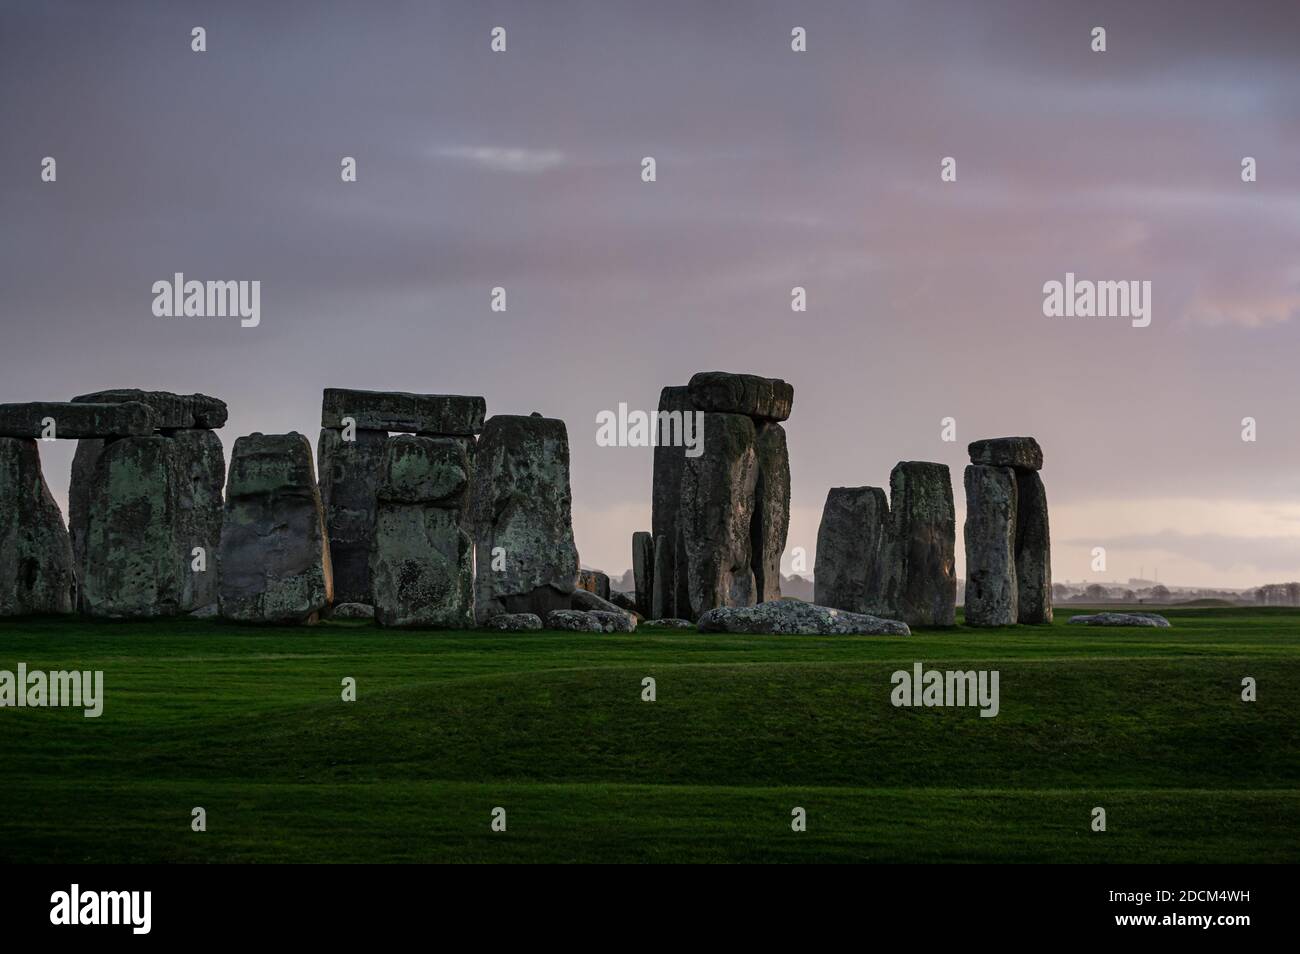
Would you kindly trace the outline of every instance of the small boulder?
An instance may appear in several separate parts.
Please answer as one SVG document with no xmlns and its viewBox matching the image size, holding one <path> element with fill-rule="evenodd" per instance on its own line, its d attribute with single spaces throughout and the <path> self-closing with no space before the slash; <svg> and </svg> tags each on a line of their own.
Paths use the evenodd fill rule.
<svg viewBox="0 0 1300 954">
<path fill-rule="evenodd" d="M 488 620 L 483 624 L 484 628 L 510 632 L 534 631 L 542 629 L 542 621 L 540 617 L 531 613 L 501 613 Z"/>
</svg>

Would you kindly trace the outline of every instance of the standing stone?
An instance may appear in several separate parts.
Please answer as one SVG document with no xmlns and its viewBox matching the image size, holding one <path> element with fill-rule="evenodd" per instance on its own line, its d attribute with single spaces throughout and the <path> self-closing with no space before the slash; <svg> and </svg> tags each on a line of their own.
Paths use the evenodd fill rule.
<svg viewBox="0 0 1300 954">
<path fill-rule="evenodd" d="M 671 618 L 664 614 L 676 605 L 674 590 L 674 554 L 673 545 L 676 541 L 666 536 L 660 536 L 655 540 L 654 553 L 654 569 L 652 577 L 652 588 L 651 615 L 657 618 Z"/>
<path fill-rule="evenodd" d="M 0 617 L 34 614 L 63 614 L 73 611 L 74 580 L 71 543 L 60 512 L 43 477 L 37 445 L 34 439 L 0 437 Z"/>
<path fill-rule="evenodd" d="M 679 533 L 684 546 L 691 619 L 719 606 L 746 606 L 755 604 L 755 586 L 752 562 L 751 529 L 758 471 L 755 447 L 755 427 L 751 418 L 737 414 L 705 413 L 703 430 L 704 454 L 684 458 Z M 683 615 L 679 605 L 677 615 Z"/>
<path fill-rule="evenodd" d="M 755 442 L 757 472 L 751 533 L 751 545 L 755 587 L 755 600 L 760 603 L 781 599 L 781 560 L 785 549 L 790 517 L 790 467 L 785 431 L 779 423 L 766 423 L 757 426 Z"/>
<path fill-rule="evenodd" d="M 964 477 L 967 506 L 964 534 L 966 560 L 965 623 L 972 626 L 990 626 L 1011 625 L 1017 623 L 1019 602 L 1017 587 L 1016 549 L 1017 529 L 1017 473 L 1010 468 L 971 464 L 966 467 Z"/>
<path fill-rule="evenodd" d="M 73 457 L 68 495 L 69 512 L 68 522 L 74 562 L 79 582 L 79 591 L 84 589 L 85 558 L 86 538 L 92 497 L 94 493 L 96 470 L 106 442 L 98 437 L 79 440 Z M 84 593 L 79 593 L 78 602 L 84 610 Z"/>
<path fill-rule="evenodd" d="M 471 514 L 476 551 L 475 613 L 480 624 L 498 613 L 532 613 L 543 618 L 554 609 L 568 609 L 578 574 L 578 557 L 572 529 L 569 443 L 564 421 L 536 416 L 497 415 L 486 421 L 479 444 Z"/>
<path fill-rule="evenodd" d="M 242 622 L 279 623 L 315 622 L 333 600 L 330 555 L 310 444 L 305 436 L 295 433 L 267 435 L 256 433 L 236 440 L 232 453 L 219 556 L 220 578 L 220 612 L 223 617 Z"/>
<path fill-rule="evenodd" d="M 889 542 L 890 512 L 888 500 L 883 489 L 874 487 L 840 487 L 829 490 L 818 532 L 814 584 L 814 603 L 855 613 L 887 616 L 892 609 L 884 603 L 884 584 L 892 559 Z"/>
<path fill-rule="evenodd" d="M 189 560 L 183 557 L 176 530 L 181 524 L 181 488 L 189 478 L 174 440 L 157 435 L 123 438 L 106 443 L 95 464 L 89 497 L 81 586 L 82 608 L 91 616 L 113 618 L 143 618 L 174 615 L 189 608 L 183 601 L 191 573 Z"/>
<path fill-rule="evenodd" d="M 601 571 L 580 568 L 576 585 L 580 589 L 596 595 L 605 600 L 609 600 L 610 594 L 610 581 L 608 575 Z"/>
<path fill-rule="evenodd" d="M 1025 624 L 1051 623 L 1053 618 L 1049 528 L 1047 504 L 1044 485 L 1037 471 L 1017 471 L 1018 499 L 1016 529 L 1016 574 L 1019 603 L 1019 622 Z"/>
<path fill-rule="evenodd" d="M 694 414 L 687 387 L 664 387 L 661 392 L 656 423 L 657 435 L 653 458 L 652 514 L 652 534 L 656 542 L 654 585 L 662 588 L 662 608 L 666 616 L 676 616 L 679 606 L 682 613 L 689 615 L 689 592 L 684 571 L 679 577 L 677 570 L 678 558 L 684 555 L 684 547 L 678 533 L 682 480 L 685 463 L 684 429 L 687 415 Z M 660 537 L 666 538 L 667 547 L 658 546 Z"/>
<path fill-rule="evenodd" d="M 470 480 L 470 464 L 463 445 L 453 439 L 401 435 L 388 440 L 385 449 L 370 564 L 376 620 L 381 626 L 465 628 L 473 627 L 473 543 L 460 526 L 460 516 Z"/>
<path fill-rule="evenodd" d="M 949 469 L 944 464 L 908 461 L 898 463 L 891 473 L 891 536 L 897 576 L 886 584 L 887 598 L 896 611 L 893 615 L 910 625 L 929 626 L 952 626 L 955 622 L 956 581 L 955 576 L 955 513 Z"/>
<path fill-rule="evenodd" d="M 646 617 L 650 615 L 653 603 L 655 559 L 654 539 L 651 533 L 643 531 L 633 533 L 632 544 L 632 563 L 635 593 L 635 603 L 637 611 Z"/>
<path fill-rule="evenodd" d="M 181 429 L 171 432 L 170 439 L 173 443 L 181 479 L 178 494 L 175 534 L 179 560 L 183 566 L 180 609 L 187 612 L 217 603 L 219 574 L 218 558 L 224 510 L 222 492 L 226 469 L 222 442 L 214 431 L 205 429 Z M 200 572 L 194 569 L 196 546 L 203 549 L 206 569 Z"/>
<path fill-rule="evenodd" d="M 355 440 L 345 441 L 340 430 L 322 428 L 318 442 L 319 488 L 326 516 L 334 581 L 335 602 L 373 604 L 370 563 L 378 505 L 377 494 L 382 480 L 386 445 L 389 439 L 387 431 L 357 429 L 354 433 Z"/>
</svg>

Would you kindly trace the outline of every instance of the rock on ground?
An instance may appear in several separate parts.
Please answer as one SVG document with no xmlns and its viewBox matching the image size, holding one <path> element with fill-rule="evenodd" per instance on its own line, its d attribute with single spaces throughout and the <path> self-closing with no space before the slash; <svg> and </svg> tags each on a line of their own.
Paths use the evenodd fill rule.
<svg viewBox="0 0 1300 954">
<path fill-rule="evenodd" d="M 1157 614 L 1142 613 L 1104 612 L 1090 615 L 1078 615 L 1071 617 L 1068 623 L 1099 626 L 1134 626 L 1167 628 L 1172 626 L 1166 618 Z"/>
<path fill-rule="evenodd" d="M 220 552 L 220 605 L 222 617 L 243 622 L 276 623 L 314 622 L 333 601 L 331 564 L 323 512 L 308 438 L 295 432 L 288 434 L 254 434 L 237 439 L 232 452 Z"/>
<path fill-rule="evenodd" d="M 561 609 L 549 612 L 546 617 L 546 626 L 550 629 L 564 630 L 582 632 L 605 632 L 605 623 L 592 613 L 579 610 L 567 610 Z"/>
<path fill-rule="evenodd" d="M 0 437 L 0 616 L 72 613 L 75 587 L 71 543 L 60 512 L 43 477 L 38 449 L 34 439 Z"/>
<path fill-rule="evenodd" d="M 964 528 L 966 562 L 965 623 L 972 626 L 998 626 L 1015 624 L 1018 618 L 1019 604 L 1016 564 L 1017 512 L 1017 474 L 1010 468 L 985 465 L 967 465 L 964 475 L 967 512 Z"/>
<path fill-rule="evenodd" d="M 330 612 L 330 618 L 341 620 L 373 619 L 375 615 L 375 609 L 373 605 L 356 602 L 335 603 Z"/>
<path fill-rule="evenodd" d="M 495 616 L 488 620 L 482 625 L 486 628 L 511 632 L 533 631 L 542 629 L 542 619 L 536 615 L 531 613 L 509 614 L 503 613 Z"/>
<path fill-rule="evenodd" d="M 910 629 L 905 623 L 864 614 L 853 613 L 792 599 L 785 599 L 744 607 L 719 607 L 702 614 L 698 622 L 700 632 L 723 632 L 753 634 L 839 635 L 844 634 L 884 635 L 910 635 Z"/>
<path fill-rule="evenodd" d="M 479 444 L 471 514 L 476 552 L 475 612 L 480 622 L 500 613 L 530 612 L 542 616 L 554 609 L 566 608 L 578 576 L 578 557 L 572 529 L 569 444 L 564 421 L 540 417 L 497 415 L 486 422 Z"/>
<path fill-rule="evenodd" d="M 648 627 L 654 627 L 683 630 L 694 629 L 696 628 L 695 624 L 688 620 L 676 618 L 661 618 L 647 621 L 640 625 Z"/>
</svg>

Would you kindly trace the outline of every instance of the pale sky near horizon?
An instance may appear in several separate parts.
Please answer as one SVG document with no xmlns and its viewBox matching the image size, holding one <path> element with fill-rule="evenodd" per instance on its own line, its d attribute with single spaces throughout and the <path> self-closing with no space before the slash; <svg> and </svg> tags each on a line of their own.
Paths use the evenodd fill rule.
<svg viewBox="0 0 1300 954">
<path fill-rule="evenodd" d="M 489 414 L 539 412 L 566 420 L 572 447 L 575 534 L 583 563 L 618 575 L 630 564 L 630 534 L 650 524 L 651 449 L 596 446 L 596 414 L 620 404 L 653 411 L 660 388 L 712 368 L 783 377 L 796 388 L 789 433 L 793 489 L 790 546 L 812 551 L 828 487 L 886 484 L 895 461 L 924 458 L 951 466 L 960 521 L 966 443 L 982 437 L 1031 433 L 1044 447 L 1056 579 L 1122 581 L 1142 571 L 1173 584 L 1241 587 L 1300 578 L 1300 10 L 1298 2 L 633 2 L 130 2 L 110 3 L 0 1 L 0 401 L 57 400 L 110 386 L 206 392 L 229 402 L 226 450 L 241 433 L 299 430 L 315 440 L 325 386 L 485 395 Z M 262 281 L 262 324 L 153 317 L 151 285 L 179 270 L 191 278 Z M 1044 318 L 1042 285 L 1065 277 L 1152 282 L 1153 321 Z M 48 482 L 63 503 L 72 444 L 41 445 Z M 791 286 L 808 288 L 808 312 L 790 312 Z M 341 157 L 358 158 L 358 182 L 340 182 Z M 507 287 L 508 312 L 488 310 L 495 285 Z M 208 52 L 190 51 L 191 27 L 206 27 Z M 641 157 L 656 157 L 658 182 L 641 182 Z M 808 52 L 789 50 L 793 26 L 807 28 Z M 507 28 L 507 52 L 489 51 L 492 27 Z M 1258 182 L 1241 182 L 1242 157 L 1256 157 Z M 1092 27 L 1107 28 L 1107 52 L 1090 51 Z M 57 182 L 40 181 L 42 157 L 57 158 Z M 940 182 L 942 157 L 957 159 L 957 182 Z M 1093 546 L 1107 547 L 1107 572 L 1090 570 Z M 956 418 L 957 443 L 939 439 L 946 416 Z M 1242 441 L 1242 418 L 1256 418 L 1258 440 Z"/>
</svg>

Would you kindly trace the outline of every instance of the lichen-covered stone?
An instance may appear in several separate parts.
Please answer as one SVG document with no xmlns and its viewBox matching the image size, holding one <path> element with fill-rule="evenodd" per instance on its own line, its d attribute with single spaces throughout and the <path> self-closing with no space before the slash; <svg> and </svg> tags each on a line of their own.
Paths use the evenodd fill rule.
<svg viewBox="0 0 1300 954">
<path fill-rule="evenodd" d="M 71 400 L 75 403 L 115 403 L 138 402 L 148 406 L 154 411 L 156 428 L 164 430 L 187 429 L 218 429 L 224 426 L 228 417 L 227 404 L 219 399 L 197 393 L 188 395 L 162 391 L 148 391 L 137 389 L 110 389 L 77 396 Z"/>
<path fill-rule="evenodd" d="M 1010 468 L 985 465 L 967 465 L 964 476 L 967 511 L 964 527 L 964 540 L 966 561 L 965 624 L 972 626 L 996 626 L 1013 625 L 1018 621 L 1019 603 L 1016 558 L 1017 518 L 1017 473 Z"/>
<path fill-rule="evenodd" d="M 578 576 L 578 558 L 572 528 L 569 443 L 564 421 L 540 417 L 497 415 L 486 422 L 479 443 L 471 515 L 476 551 L 475 613 L 481 622 L 499 613 L 531 612 L 540 616 L 567 607 Z"/>
<path fill-rule="evenodd" d="M 972 464 L 1014 468 L 1018 470 L 1040 471 L 1043 463 L 1043 455 L 1040 447 L 1033 437 L 1007 437 L 975 441 L 968 446 L 968 450 Z"/>
<path fill-rule="evenodd" d="M 373 603 L 369 561 L 374 538 L 378 493 L 388 435 L 387 431 L 355 430 L 352 441 L 344 440 L 342 431 L 323 427 L 318 438 L 319 488 L 325 512 L 333 571 L 335 600 L 342 603 L 350 602 Z"/>
<path fill-rule="evenodd" d="M 497 614 L 482 625 L 486 628 L 510 632 L 536 631 L 542 629 L 542 619 L 535 614 L 528 613 L 514 614 Z"/>
<path fill-rule="evenodd" d="M 1016 571 L 1019 606 L 1018 621 L 1023 624 L 1052 623 L 1053 617 L 1050 539 L 1047 503 L 1043 481 L 1037 471 L 1018 471 L 1017 476 L 1018 504 L 1017 508 Z"/>
<path fill-rule="evenodd" d="M 41 438 L 47 436 L 46 421 L 52 421 L 52 436 L 57 439 L 106 438 L 125 436 L 150 436 L 156 428 L 154 412 L 146 405 L 138 402 L 116 403 L 35 402 L 16 404 L 0 404 L 0 437 Z"/>
<path fill-rule="evenodd" d="M 111 618 L 145 618 L 173 615 L 195 609 L 191 563 L 177 532 L 190 521 L 181 517 L 181 494 L 190 477 L 175 440 L 159 435 L 118 439 L 106 443 L 95 462 L 88 499 L 84 559 L 81 569 L 81 608 L 91 616 Z"/>
<path fill-rule="evenodd" d="M 468 487 L 469 463 L 462 445 L 453 439 L 401 435 L 390 439 L 386 446 L 370 566 L 376 619 L 381 626 L 395 627 L 470 628 L 473 624 L 473 542 L 460 526 L 462 498 Z"/>
<path fill-rule="evenodd" d="M 37 444 L 33 439 L 0 437 L 0 617 L 24 615 L 63 614 L 73 611 L 74 579 L 71 543 L 60 512 L 43 477 Z"/>
<path fill-rule="evenodd" d="M 755 587 L 752 563 L 751 527 L 758 471 L 755 447 L 755 425 L 750 418 L 739 414 L 706 413 L 703 428 L 704 451 L 699 457 L 685 457 L 681 494 L 680 535 L 684 546 L 691 617 L 695 617 L 718 606 L 746 606 L 755 603 Z M 674 615 L 685 616 L 680 605 Z"/>
<path fill-rule="evenodd" d="M 751 530 L 751 554 L 755 583 L 755 600 L 760 603 L 778 599 L 781 595 L 781 560 L 785 549 L 790 517 L 790 465 L 785 431 L 779 423 L 765 423 L 757 427 L 755 439 L 757 474 Z"/>
<path fill-rule="evenodd" d="M 683 630 L 692 630 L 696 628 L 695 624 L 688 620 L 677 618 L 662 618 L 658 619 L 649 620 L 641 624 L 644 627 L 652 627 Z"/>
<path fill-rule="evenodd" d="M 780 379 L 765 378 L 755 375 L 712 371 L 693 374 L 688 385 L 690 401 L 695 408 L 702 411 L 745 415 L 760 421 L 780 422 L 789 418 L 793 400 L 793 386 Z"/>
<path fill-rule="evenodd" d="M 889 538 L 890 512 L 888 500 L 883 489 L 875 487 L 837 487 L 828 492 L 818 533 L 814 581 L 814 603 L 825 606 L 868 615 L 887 616 L 891 610 L 884 602 L 885 580 L 892 572 L 893 561 Z"/>
<path fill-rule="evenodd" d="M 955 513 L 949 469 L 944 464 L 910 461 L 898 463 L 892 471 L 890 485 L 891 538 L 897 575 L 886 584 L 886 604 L 892 607 L 896 616 L 912 626 L 952 626 L 955 622 L 956 581 L 955 576 Z"/>
<path fill-rule="evenodd" d="M 634 596 L 636 608 L 643 616 L 651 613 L 653 602 L 655 554 L 653 537 L 651 533 L 643 531 L 633 533 L 632 544 L 632 564 L 635 592 Z"/>
<path fill-rule="evenodd" d="M 866 635 L 910 635 L 910 628 L 903 622 L 839 610 L 794 599 L 783 599 L 745 607 L 721 607 L 710 610 L 699 617 L 698 627 L 701 632 L 723 632 L 748 634 L 839 635 L 859 634 Z"/>
<path fill-rule="evenodd" d="M 170 431 L 169 438 L 173 443 L 182 480 L 178 490 L 175 535 L 179 559 L 186 569 L 182 574 L 180 609 L 186 611 L 217 603 L 219 576 L 218 560 L 224 509 L 222 490 L 226 471 L 223 444 L 213 430 L 195 428 Z M 196 548 L 202 548 L 204 570 L 196 569 Z"/>
<path fill-rule="evenodd" d="M 578 588 L 595 594 L 608 601 L 610 594 L 610 581 L 608 575 L 601 571 L 580 568 L 576 584 Z"/>
<path fill-rule="evenodd" d="M 605 632 L 605 623 L 592 613 L 586 611 L 561 609 L 549 612 L 546 617 L 546 625 L 548 629 L 600 633 Z"/>
<path fill-rule="evenodd" d="M 636 602 L 634 594 L 624 592 L 611 589 L 609 596 L 609 602 L 626 612 L 642 616 Z"/>
<path fill-rule="evenodd" d="M 1133 626 L 1167 628 L 1171 626 L 1170 622 L 1164 617 L 1157 614 L 1141 613 L 1104 612 L 1090 615 L 1077 615 L 1070 618 L 1068 623 L 1098 626 Z"/>
<path fill-rule="evenodd" d="M 355 602 L 335 603 L 330 611 L 330 618 L 337 620 L 370 620 L 375 618 L 375 609 L 373 605 Z"/>
<path fill-rule="evenodd" d="M 258 433 L 237 439 L 232 452 L 220 552 L 220 608 L 222 617 L 243 622 L 276 623 L 314 622 L 334 599 L 329 548 L 324 526 L 324 516 L 315 474 L 310 443 L 305 436 L 295 433 L 267 435 Z"/>
<path fill-rule="evenodd" d="M 353 418 L 357 429 L 415 433 L 430 436 L 471 436 L 483 430 L 486 406 L 485 398 L 476 396 L 419 394 L 414 393 L 328 388 L 323 393 L 321 426 L 327 428 L 344 428 L 344 418 Z"/>
</svg>

